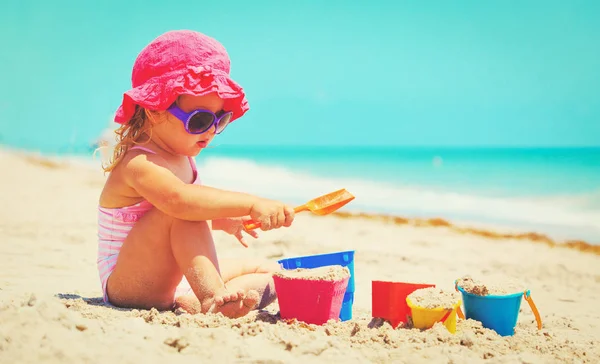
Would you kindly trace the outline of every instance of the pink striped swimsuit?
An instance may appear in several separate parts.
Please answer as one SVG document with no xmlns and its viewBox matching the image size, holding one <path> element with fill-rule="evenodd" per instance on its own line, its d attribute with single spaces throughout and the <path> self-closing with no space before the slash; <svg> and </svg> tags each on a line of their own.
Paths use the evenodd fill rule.
<svg viewBox="0 0 600 364">
<path fill-rule="evenodd" d="M 98 245 L 97 266 L 103 293 L 103 298 L 105 303 L 109 303 L 107 292 L 107 282 L 110 275 L 113 271 L 121 248 L 130 231 L 137 221 L 147 212 L 153 208 L 152 204 L 145 200 L 133 205 L 120 208 L 108 208 L 98 207 Z M 177 289 L 176 296 L 188 293 L 192 290 L 184 276 Z M 193 184 L 201 184 L 194 160 L 190 157 L 190 162 L 194 175 L 194 180 Z M 154 154 L 155 152 L 146 148 L 135 146 L 129 150 L 138 149 Z"/>
</svg>

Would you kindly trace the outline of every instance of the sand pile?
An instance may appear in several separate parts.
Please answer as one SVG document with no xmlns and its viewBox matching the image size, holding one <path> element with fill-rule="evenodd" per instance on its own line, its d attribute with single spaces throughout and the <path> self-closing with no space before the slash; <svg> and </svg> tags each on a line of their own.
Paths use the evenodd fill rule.
<svg viewBox="0 0 600 364">
<path fill-rule="evenodd" d="M 492 295 L 508 295 L 525 291 L 525 285 L 518 281 L 511 279 L 494 280 L 490 279 L 486 282 L 474 279 L 470 276 L 465 276 L 457 280 L 457 285 L 467 292 L 470 293 L 481 296 Z"/>
<path fill-rule="evenodd" d="M 300 279 L 307 280 L 330 281 L 339 281 L 350 277 L 350 272 L 348 268 L 338 265 L 334 265 L 328 266 L 308 269 L 306 268 L 301 268 L 286 270 L 281 270 L 273 274 L 276 276 L 285 279 Z"/>
<path fill-rule="evenodd" d="M 434 287 L 425 288 L 416 290 L 408 296 L 411 302 L 421 307 L 431 309 L 437 308 L 452 309 L 460 299 L 460 297 L 456 292 L 444 290 Z"/>
<path fill-rule="evenodd" d="M 386 321 L 370 318 L 365 312 L 349 322 L 330 322 L 322 326 L 306 324 L 298 321 L 286 322 L 279 319 L 277 305 L 238 319 L 229 319 L 219 314 L 192 315 L 182 312 L 160 312 L 156 310 L 134 310 L 118 309 L 102 304 L 100 299 L 65 298 L 61 299 L 28 295 L 11 303 L 0 305 L 0 357 L 7 362 L 22 363 L 38 362 L 71 363 L 115 361 L 121 363 L 157 362 L 194 363 L 215 360 L 223 362 L 324 363 L 341 360 L 351 363 L 373 362 L 378 363 L 479 362 L 504 363 L 557 362 L 595 362 L 600 356 L 600 341 L 585 340 L 585 335 L 574 329 L 572 320 L 554 315 L 546 319 L 551 329 L 539 331 L 528 323 L 522 323 L 515 337 L 502 337 L 473 320 L 459 320 L 456 334 L 452 335 L 439 323 L 429 330 L 407 329 L 393 329 Z"/>
</svg>

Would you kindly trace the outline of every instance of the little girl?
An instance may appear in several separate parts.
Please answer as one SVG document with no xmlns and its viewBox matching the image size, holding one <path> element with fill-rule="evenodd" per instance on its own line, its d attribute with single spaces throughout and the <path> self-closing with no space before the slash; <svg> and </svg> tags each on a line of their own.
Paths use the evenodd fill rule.
<svg viewBox="0 0 600 364">
<path fill-rule="evenodd" d="M 132 89 L 126 92 L 114 120 L 121 125 L 116 132 L 118 140 L 111 163 L 104 168 L 109 174 L 99 200 L 98 227 L 98 268 L 105 301 L 120 307 L 170 309 L 181 307 L 191 313 L 220 312 L 229 317 L 241 317 L 253 309 L 265 307 L 276 298 L 271 274 L 280 267 L 275 263 L 263 263 L 218 261 L 211 230 L 221 230 L 233 235 L 245 246 L 242 222 L 248 220 L 260 221 L 262 230 L 289 227 L 294 219 L 294 209 L 282 203 L 242 193 L 232 192 L 201 185 L 193 157 L 199 154 L 231 122 L 240 117 L 249 109 L 243 89 L 229 77 L 230 63 L 227 52 L 219 42 L 201 33 L 190 31 L 172 31 L 159 36 L 142 50 L 135 62 L 132 74 Z"/>
</svg>

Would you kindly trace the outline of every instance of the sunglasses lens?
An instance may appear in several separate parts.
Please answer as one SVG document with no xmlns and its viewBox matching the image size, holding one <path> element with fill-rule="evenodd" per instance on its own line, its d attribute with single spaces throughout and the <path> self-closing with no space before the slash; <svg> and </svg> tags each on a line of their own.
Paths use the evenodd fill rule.
<svg viewBox="0 0 600 364">
<path fill-rule="evenodd" d="M 227 112 L 221 117 L 218 123 L 216 133 L 218 134 L 222 132 L 230 122 L 232 118 L 232 114 L 231 112 Z"/>
<path fill-rule="evenodd" d="M 214 116 L 209 113 L 200 111 L 196 113 L 189 119 L 188 126 L 188 131 L 193 134 L 197 134 L 202 133 L 208 130 L 211 126 L 214 120 Z"/>
</svg>

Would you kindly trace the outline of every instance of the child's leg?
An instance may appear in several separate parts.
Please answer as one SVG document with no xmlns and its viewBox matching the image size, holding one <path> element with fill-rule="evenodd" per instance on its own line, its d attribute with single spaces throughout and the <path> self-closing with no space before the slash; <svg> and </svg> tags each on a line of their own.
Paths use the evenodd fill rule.
<svg viewBox="0 0 600 364">
<path fill-rule="evenodd" d="M 275 262 L 270 262 L 247 260 L 222 260 L 220 262 L 222 277 L 227 288 L 232 291 L 236 290 L 258 292 L 259 300 L 259 304 L 256 308 L 261 309 L 272 303 L 277 298 L 272 277 L 273 272 L 280 270 L 280 266 Z M 177 306 L 183 308 L 189 313 L 199 313 L 199 304 L 198 299 L 192 294 L 179 297 L 176 300 Z"/>
<path fill-rule="evenodd" d="M 226 289 L 220 274 L 218 262 L 210 228 L 206 222 L 195 222 L 176 219 L 169 216 L 156 209 L 152 209 L 137 222 L 125 240 L 118 257 L 115 268 L 108 280 L 107 291 L 111 304 L 124 307 L 168 309 L 173 308 L 175 291 L 184 274 L 200 304 L 198 308 L 201 312 L 220 312 L 229 317 L 243 316 L 256 306 L 259 298 L 257 292 L 231 291 Z"/>
</svg>

